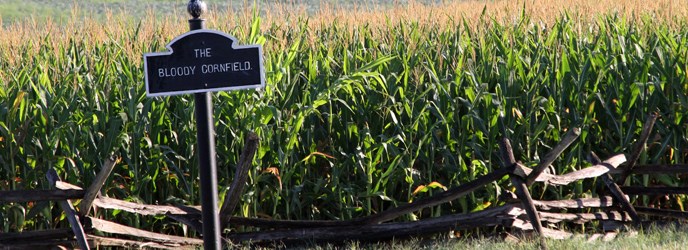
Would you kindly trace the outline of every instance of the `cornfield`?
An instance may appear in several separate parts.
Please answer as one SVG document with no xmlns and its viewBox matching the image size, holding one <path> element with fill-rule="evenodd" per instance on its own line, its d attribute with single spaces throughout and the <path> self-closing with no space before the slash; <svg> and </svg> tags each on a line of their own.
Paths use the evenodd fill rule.
<svg viewBox="0 0 688 250">
<path fill-rule="evenodd" d="M 228 10 L 208 15 L 208 27 L 234 35 L 243 43 L 264 45 L 267 88 L 213 94 L 220 190 L 228 188 L 247 132 L 254 131 L 261 141 L 236 215 L 280 219 L 311 219 L 344 220 L 372 214 L 431 195 L 471 180 L 500 166 L 497 141 L 502 135 L 497 118 L 502 115 L 517 158 L 532 168 L 571 127 L 582 127 L 581 137 L 550 169 L 562 174 L 591 165 L 583 160 L 590 150 L 601 156 L 630 151 L 647 116 L 656 111 L 660 116 L 640 163 L 686 164 L 688 155 L 688 9 L 677 1 L 581 0 L 562 4 L 558 1 L 532 0 L 524 1 L 461 1 L 427 5 L 419 2 L 385 10 L 356 7 L 354 11 L 328 6 L 311 15 L 291 4 L 260 11 L 257 6 L 238 13 Z M 2 26 L 0 50 L 0 190 L 49 189 L 44 172 L 54 167 L 64 181 L 88 187 L 108 155 L 117 154 L 120 160 L 103 190 L 103 195 L 149 204 L 200 204 L 192 96 L 147 98 L 143 82 L 142 53 L 161 51 L 172 38 L 186 31 L 186 16 L 181 13 L 175 18 L 136 21 L 114 13 L 104 22 L 75 18 L 67 23 L 29 22 Z M 65 223 L 59 209 L 48 202 L 0 204 L 0 229 L 4 232 L 53 228 Z M 505 179 L 457 201 L 408 215 L 404 220 L 414 220 L 450 213 L 464 213 L 494 206 L 509 181 Z M 99 211 L 101 216 L 139 228 L 183 234 L 181 227 L 164 220 L 149 220 L 116 211 Z M 562 187 L 536 186 L 534 196 L 543 199 L 596 196 L 596 187 L 580 180 L 574 185 Z M 656 177 L 639 176 L 628 181 L 643 185 L 686 186 L 686 176 L 669 175 Z M 640 199 L 633 202 L 684 210 L 685 196 L 679 195 L 663 200 Z"/>
</svg>

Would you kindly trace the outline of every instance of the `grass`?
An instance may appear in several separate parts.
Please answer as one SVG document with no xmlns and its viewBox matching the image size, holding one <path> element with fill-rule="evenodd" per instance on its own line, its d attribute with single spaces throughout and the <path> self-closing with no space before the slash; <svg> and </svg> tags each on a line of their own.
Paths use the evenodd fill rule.
<svg viewBox="0 0 688 250">
<path fill-rule="evenodd" d="M 340 244 L 319 244 L 311 243 L 300 245 L 273 245 L 266 248 L 315 249 L 319 250 L 330 249 L 397 249 L 402 250 L 425 249 L 434 249 L 501 250 L 538 249 L 540 244 L 538 240 L 532 239 L 526 239 L 519 242 L 508 242 L 498 237 L 481 235 L 464 238 L 450 238 L 442 236 L 429 239 L 419 239 L 419 238 L 395 240 L 377 243 L 348 242 Z M 635 232 L 621 232 L 614 240 L 605 240 L 601 238 L 592 241 L 590 235 L 575 234 L 573 238 L 564 240 L 545 240 L 549 249 L 579 249 L 583 250 L 612 249 L 660 249 L 673 250 L 684 249 L 688 241 L 688 236 L 685 232 L 686 228 L 682 227 L 668 227 L 662 228 L 654 227 Z M 241 246 L 245 248 L 262 248 L 255 246 Z"/>
<path fill-rule="evenodd" d="M 108 12 L 125 12 L 133 18 L 138 19 L 142 18 L 147 14 L 145 10 L 156 9 L 162 12 L 169 12 L 180 8 L 185 5 L 179 1 L 166 0 L 162 1 L 157 0 L 127 1 L 94 0 L 88 1 L 50 1 L 30 0 L 26 1 L 12 0 L 2 0 L 0 3 L 0 15 L 3 24 L 23 23 L 29 21 L 50 22 L 65 22 L 73 19 L 75 14 L 81 16 L 103 21 Z M 78 13 L 74 13 L 74 9 L 79 9 Z"/>
<path fill-rule="evenodd" d="M 232 34 L 242 42 L 263 44 L 267 77 L 265 90 L 214 93 L 218 161 L 221 190 L 228 186 L 247 131 L 255 131 L 262 140 L 236 215 L 282 219 L 318 219 L 343 220 L 373 214 L 467 182 L 500 166 L 496 142 L 501 135 L 496 118 L 503 113 L 517 159 L 532 167 L 558 142 L 565 131 L 575 126 L 584 128 L 580 139 L 553 164 L 556 173 L 564 173 L 590 165 L 582 160 L 591 149 L 602 157 L 630 150 L 648 113 L 659 112 L 660 117 L 640 163 L 685 164 L 688 157 L 688 105 L 686 8 L 668 0 L 643 4 L 639 1 L 572 1 L 568 6 L 538 1 L 508 2 L 459 1 L 437 6 L 414 3 L 384 12 L 331 8 L 312 13 L 284 8 L 243 10 L 209 14 L 208 27 Z M 185 14 L 141 21 L 115 14 L 104 16 L 106 21 L 75 19 L 63 23 L 34 21 L 3 26 L 0 50 L 0 188 L 4 190 L 48 188 L 43 173 L 54 167 L 65 181 L 87 187 L 108 155 L 116 153 L 121 159 L 103 190 L 104 195 L 151 204 L 199 204 L 193 104 L 189 96 L 146 98 L 141 60 L 143 53 L 163 50 L 165 44 L 187 29 Z M 64 224 L 60 213 L 48 203 L 14 203 L 0 205 L 0 227 L 4 232 L 52 228 Z M 408 215 L 406 221 L 453 213 L 463 213 L 498 205 L 497 196 L 510 185 L 506 178 L 457 201 Z M 540 200 L 597 195 L 597 187 L 588 180 L 564 187 L 534 186 L 532 195 Z M 182 227 L 164 220 L 148 219 L 116 211 L 99 211 L 99 216 L 140 228 L 182 234 Z M 685 186 L 685 176 L 635 176 L 631 184 Z M 638 197 L 635 204 L 658 205 L 683 210 L 686 196 L 672 196 L 661 203 Z"/>
<path fill-rule="evenodd" d="M 188 0 L 140 0 L 136 1 L 126 0 L 99 0 L 77 1 L 7 0 L 0 0 L 0 16 L 3 24 L 21 23 L 32 20 L 66 22 L 72 18 L 74 8 L 80 9 L 79 15 L 86 16 L 95 20 L 104 21 L 109 12 L 120 13 L 126 13 L 131 19 L 140 20 L 151 18 L 163 18 L 173 13 L 186 13 L 185 8 Z M 327 1 L 303 0 L 280 1 L 276 0 L 248 0 L 220 1 L 206 0 L 210 11 L 224 12 L 228 10 L 240 11 L 256 6 L 270 10 L 274 6 L 291 6 L 309 13 L 314 13 L 321 9 L 326 9 L 335 6 L 339 8 L 349 8 L 355 6 L 360 6 L 366 8 L 377 8 L 386 9 L 395 5 L 406 4 L 410 1 L 404 0 L 331 0 Z M 421 3 L 438 3 L 444 1 L 438 0 L 422 0 Z M 148 10 L 155 10 L 154 14 Z"/>
<path fill-rule="evenodd" d="M 620 249 L 683 249 L 686 243 L 688 243 L 688 237 L 685 233 L 685 228 L 664 229 L 653 229 L 636 234 L 624 233 L 620 233 L 617 239 L 606 241 L 600 239 L 589 242 L 590 235 L 576 235 L 573 239 L 563 240 L 546 240 L 549 249 Z M 537 249 L 540 241 L 530 240 L 518 243 L 511 243 L 493 239 L 484 238 L 473 241 L 461 241 L 451 240 L 434 245 L 426 246 L 419 246 L 429 249 L 492 249 L 496 250 L 500 249 L 504 250 L 511 249 Z"/>
</svg>

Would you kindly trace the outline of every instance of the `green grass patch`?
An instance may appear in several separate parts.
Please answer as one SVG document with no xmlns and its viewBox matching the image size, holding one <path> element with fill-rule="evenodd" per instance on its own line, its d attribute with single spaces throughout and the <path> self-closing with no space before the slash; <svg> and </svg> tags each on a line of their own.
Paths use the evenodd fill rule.
<svg viewBox="0 0 688 250">
<path fill-rule="evenodd" d="M 351 242 L 339 244 L 328 243 L 320 244 L 315 243 L 290 245 L 276 243 L 264 249 L 272 249 L 276 247 L 299 249 L 327 250 L 332 249 L 397 249 L 401 250 L 436 249 L 449 250 L 453 249 L 480 250 L 517 250 L 538 249 L 540 245 L 538 240 L 533 239 L 516 242 L 507 242 L 499 238 L 483 236 L 467 239 L 448 238 L 422 239 L 416 238 L 412 239 L 394 240 L 372 243 Z M 673 250 L 684 249 L 688 241 L 688 235 L 685 227 L 677 227 L 657 228 L 653 227 L 639 232 L 620 232 L 615 239 L 605 240 L 601 237 L 591 241 L 591 235 L 576 234 L 572 239 L 559 240 L 547 239 L 546 243 L 549 249 L 611 250 L 634 249 L 660 249 Z M 262 248 L 255 246 L 250 246 L 254 248 Z M 244 246 L 247 250 L 249 247 Z"/>
<path fill-rule="evenodd" d="M 99 0 L 77 1 L 5 0 L 0 0 L 0 17 L 5 25 L 33 20 L 41 22 L 49 20 L 60 22 L 71 20 L 75 9 L 77 14 L 101 21 L 105 20 L 107 13 L 116 14 L 126 14 L 133 20 L 138 20 L 151 18 L 156 19 L 168 17 L 182 13 L 186 17 L 186 5 L 189 1 L 173 0 L 124 0 Z M 207 0 L 208 9 L 212 11 L 221 11 L 230 10 L 242 12 L 257 6 L 261 9 L 269 9 L 276 6 L 299 6 L 309 13 L 313 13 L 323 8 L 335 7 L 340 8 L 349 8 L 353 6 L 361 6 L 373 8 L 387 8 L 401 4 L 405 4 L 409 1 L 382 0 L 368 1 L 339 0 L 321 1 L 313 0 L 291 1 L 264 0 L 236 1 L 217 1 Z M 425 0 L 420 2 L 429 4 L 443 2 L 439 0 Z"/>
</svg>

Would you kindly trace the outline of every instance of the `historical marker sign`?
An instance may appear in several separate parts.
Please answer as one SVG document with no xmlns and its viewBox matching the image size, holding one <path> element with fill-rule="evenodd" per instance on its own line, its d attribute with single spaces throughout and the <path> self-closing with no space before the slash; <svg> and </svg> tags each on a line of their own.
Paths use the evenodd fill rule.
<svg viewBox="0 0 688 250">
<path fill-rule="evenodd" d="M 220 31 L 200 29 L 188 32 L 172 40 L 167 46 L 169 52 L 148 53 L 144 55 L 145 83 L 148 96 L 161 96 L 216 91 L 264 87 L 264 72 L 262 56 L 262 47 L 258 45 L 237 46 L 235 38 Z"/>
</svg>

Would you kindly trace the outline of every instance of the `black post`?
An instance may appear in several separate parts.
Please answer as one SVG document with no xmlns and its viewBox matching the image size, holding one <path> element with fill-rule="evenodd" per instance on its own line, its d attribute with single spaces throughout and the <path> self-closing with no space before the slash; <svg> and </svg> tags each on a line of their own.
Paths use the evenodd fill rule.
<svg viewBox="0 0 688 250">
<path fill-rule="evenodd" d="M 215 145 L 214 132 L 214 125 L 212 99 L 210 92 L 195 93 L 195 112 L 197 127 L 198 152 L 200 172 L 200 187 L 202 212 L 204 249 L 208 250 L 213 249 L 219 250 L 221 246 L 218 207 L 217 174 Z M 206 4 L 201 0 L 190 0 L 186 9 L 193 18 L 189 20 L 190 30 L 205 29 L 204 19 L 199 18 L 206 10 Z"/>
</svg>

